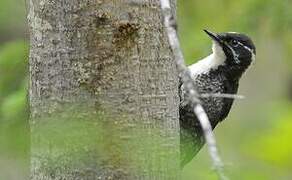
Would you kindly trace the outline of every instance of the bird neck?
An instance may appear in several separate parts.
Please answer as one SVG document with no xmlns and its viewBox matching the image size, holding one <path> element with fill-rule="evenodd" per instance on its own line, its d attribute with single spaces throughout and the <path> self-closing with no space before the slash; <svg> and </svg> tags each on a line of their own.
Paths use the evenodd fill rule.
<svg viewBox="0 0 292 180">
<path fill-rule="evenodd" d="M 224 65 L 226 58 L 225 56 L 219 55 L 215 53 L 213 53 L 199 61 L 198 62 L 191 65 L 189 67 L 190 70 L 193 75 L 198 74 L 202 74 L 210 72 L 211 70 L 215 70 L 219 67 L 223 65 Z"/>
<path fill-rule="evenodd" d="M 229 80 L 239 80 L 244 73 L 247 69 L 251 63 L 252 60 L 250 59 L 241 59 L 239 64 L 233 63 L 235 62 L 234 59 L 231 59 L 227 58 L 224 64 L 218 67 L 219 71 L 223 72 Z"/>
<path fill-rule="evenodd" d="M 216 72 L 222 74 L 223 74 L 230 80 L 239 80 L 242 75 L 246 70 L 249 66 L 253 60 L 250 58 L 240 59 L 240 63 L 238 64 L 235 63 L 235 60 L 229 57 L 226 57 L 224 53 L 223 54 L 217 51 L 213 51 L 213 53 L 201 60 L 189 66 L 190 72 L 194 75 L 202 74 L 206 74 L 212 72 Z"/>
</svg>

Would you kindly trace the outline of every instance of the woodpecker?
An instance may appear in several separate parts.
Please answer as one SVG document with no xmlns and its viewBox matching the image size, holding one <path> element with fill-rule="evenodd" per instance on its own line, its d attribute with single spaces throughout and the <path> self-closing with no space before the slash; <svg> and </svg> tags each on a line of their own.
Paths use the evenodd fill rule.
<svg viewBox="0 0 292 180">
<path fill-rule="evenodd" d="M 217 124 L 225 119 L 229 113 L 234 99 L 215 96 L 211 94 L 237 94 L 240 78 L 254 60 L 255 60 L 256 50 L 255 46 L 251 39 L 246 35 L 234 32 L 220 33 L 214 33 L 208 30 L 204 30 L 213 41 L 212 50 L 212 54 L 194 64 L 193 64 L 188 67 L 197 90 L 198 94 L 207 94 L 212 95 L 205 97 L 198 97 L 201 103 L 206 112 L 211 124 L 213 130 Z M 180 123 L 180 134 L 181 168 L 191 160 L 199 151 L 205 143 L 204 135 L 200 124 L 193 110 L 195 106 L 187 100 L 188 94 L 184 89 L 184 84 L 180 83 L 179 87 L 180 103 L 179 109 Z"/>
</svg>

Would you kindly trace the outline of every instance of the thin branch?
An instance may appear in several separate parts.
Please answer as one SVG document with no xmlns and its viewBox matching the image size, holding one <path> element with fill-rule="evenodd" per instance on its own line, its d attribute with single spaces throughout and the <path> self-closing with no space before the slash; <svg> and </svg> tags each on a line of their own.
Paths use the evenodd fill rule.
<svg viewBox="0 0 292 180">
<path fill-rule="evenodd" d="M 221 98 L 236 99 L 244 99 L 246 98 L 242 95 L 231 94 L 217 93 L 209 93 L 211 94 L 207 93 L 203 93 L 205 94 L 200 94 L 199 97 L 204 98 L 211 98 L 209 97 L 217 98 Z"/>
<path fill-rule="evenodd" d="M 224 166 L 222 161 L 219 155 L 214 134 L 213 134 L 211 125 L 206 113 L 203 108 L 200 104 L 197 104 L 194 109 L 194 113 L 195 112 L 202 127 L 205 137 L 211 159 L 212 159 L 214 168 L 219 178 L 219 179 L 224 180 L 228 180 L 228 179 L 225 175 L 223 170 Z"/>
<path fill-rule="evenodd" d="M 218 152 L 215 139 L 210 122 L 206 113 L 199 101 L 198 97 L 200 97 L 195 89 L 195 85 L 190 72 L 186 66 L 184 62 L 184 58 L 181 50 L 179 40 L 177 35 L 176 26 L 176 21 L 172 14 L 171 10 L 170 1 L 168 0 L 160 0 L 162 10 L 164 19 L 164 23 L 167 33 L 170 46 L 174 55 L 175 60 L 178 70 L 179 74 L 181 75 L 182 81 L 184 85 L 185 90 L 189 93 L 190 101 L 192 103 L 195 105 L 194 112 L 197 116 L 202 127 L 208 148 L 211 159 L 212 159 L 215 170 L 218 175 L 219 179 L 224 180 L 229 179 L 224 175 L 223 168 L 223 164 Z"/>
</svg>

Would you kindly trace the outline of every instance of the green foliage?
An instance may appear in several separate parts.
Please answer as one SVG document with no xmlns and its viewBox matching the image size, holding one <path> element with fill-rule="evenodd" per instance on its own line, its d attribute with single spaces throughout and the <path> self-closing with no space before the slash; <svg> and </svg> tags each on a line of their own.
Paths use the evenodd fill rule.
<svg viewBox="0 0 292 180">
<path fill-rule="evenodd" d="M 0 39 L 5 39 L 6 36 L 13 36 L 13 34 L 18 34 L 18 32 L 24 32 L 23 29 L 26 20 L 25 11 L 25 0 L 1 0 L 0 5 Z"/>
<path fill-rule="evenodd" d="M 244 148 L 252 147 L 252 152 L 251 156 L 265 161 L 281 168 L 285 168 L 290 169 L 292 168 L 292 154 L 291 156 L 292 148 L 291 140 L 292 134 L 292 113 L 291 111 L 292 107 L 291 103 L 286 105 L 287 110 L 283 112 L 284 107 L 280 110 L 281 114 L 274 118 L 274 122 L 272 128 L 262 132 L 256 141 L 252 141 L 247 143 Z"/>
<path fill-rule="evenodd" d="M 27 92 L 27 55 L 28 51 L 27 44 L 23 41 L 19 40 L 17 41 L 9 42 L 1 45 L 0 48 L 0 153 L 1 151 L 0 160 L 0 166 L 4 166 L 1 162 L 1 158 L 13 157 L 13 161 L 11 160 L 5 163 L 11 163 L 13 167 L 20 166 L 21 171 L 25 171 L 26 166 L 22 166 L 28 161 L 27 157 L 29 149 L 29 141 L 28 116 L 26 96 Z M 8 171 L 0 170 L 0 179 L 9 179 L 13 176 L 12 174 L 7 176 Z"/>
<path fill-rule="evenodd" d="M 19 41 L 15 42 L 7 43 L 0 48 L 0 75 L 1 73 L 0 80 L 0 102 L 1 102 L 3 98 L 23 87 L 26 73 L 27 69 L 27 55 L 28 49 L 26 44 L 22 41 Z"/>
<path fill-rule="evenodd" d="M 13 93 L 5 98 L 4 97 L 0 111 L 1 114 L 3 119 L 3 120 L 7 121 L 4 123 L 11 123 L 11 121 L 19 119 L 19 117 L 23 117 L 24 114 L 28 112 L 25 111 L 26 103 L 27 103 L 26 98 L 26 93 L 27 95 L 26 89 L 21 89 L 14 93 Z"/>
</svg>

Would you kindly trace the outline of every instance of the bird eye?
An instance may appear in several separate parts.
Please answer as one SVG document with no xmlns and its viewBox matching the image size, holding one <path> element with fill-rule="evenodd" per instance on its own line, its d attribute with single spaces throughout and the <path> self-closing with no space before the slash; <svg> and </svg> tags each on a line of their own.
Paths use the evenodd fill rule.
<svg viewBox="0 0 292 180">
<path fill-rule="evenodd" d="M 239 43 L 237 40 L 233 40 L 230 42 L 233 47 L 237 47 Z"/>
</svg>

